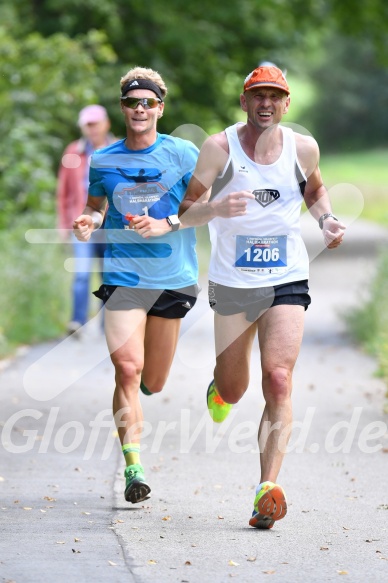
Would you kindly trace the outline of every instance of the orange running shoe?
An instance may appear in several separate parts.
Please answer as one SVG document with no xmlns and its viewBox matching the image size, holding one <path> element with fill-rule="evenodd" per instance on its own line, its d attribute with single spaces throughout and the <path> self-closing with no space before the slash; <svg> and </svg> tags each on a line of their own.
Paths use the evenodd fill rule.
<svg viewBox="0 0 388 583">
<path fill-rule="evenodd" d="M 287 512 L 287 504 L 284 490 L 277 484 L 267 481 L 260 484 L 259 485 L 256 490 L 256 496 L 254 502 L 254 509 L 249 524 L 253 527 L 261 529 L 269 529 L 273 527 L 275 521 L 283 519 Z"/>
</svg>

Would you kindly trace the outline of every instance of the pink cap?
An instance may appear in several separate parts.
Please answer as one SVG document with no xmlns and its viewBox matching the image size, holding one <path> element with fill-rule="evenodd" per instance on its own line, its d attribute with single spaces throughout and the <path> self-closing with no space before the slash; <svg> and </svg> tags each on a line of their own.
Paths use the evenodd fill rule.
<svg viewBox="0 0 388 583">
<path fill-rule="evenodd" d="M 78 121 L 78 125 L 82 126 L 86 125 L 90 123 L 95 123 L 106 120 L 108 119 L 108 115 L 106 110 L 103 106 L 99 105 L 89 105 L 82 109 L 79 114 Z"/>
</svg>

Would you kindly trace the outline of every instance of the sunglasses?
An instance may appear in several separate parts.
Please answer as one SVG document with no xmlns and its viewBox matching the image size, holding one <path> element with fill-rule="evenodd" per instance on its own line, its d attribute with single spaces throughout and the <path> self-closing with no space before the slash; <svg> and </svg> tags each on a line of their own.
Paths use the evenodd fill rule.
<svg viewBox="0 0 388 583">
<path fill-rule="evenodd" d="M 162 101 L 158 98 L 153 98 L 145 97 L 147 98 L 125 97 L 121 97 L 121 101 L 126 108 L 136 109 L 140 103 L 144 109 L 156 108 Z"/>
</svg>

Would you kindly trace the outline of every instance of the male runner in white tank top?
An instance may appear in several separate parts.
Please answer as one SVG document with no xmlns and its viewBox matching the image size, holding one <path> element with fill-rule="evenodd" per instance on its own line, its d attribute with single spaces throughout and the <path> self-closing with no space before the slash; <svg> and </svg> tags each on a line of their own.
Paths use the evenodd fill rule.
<svg viewBox="0 0 388 583">
<path fill-rule="evenodd" d="M 258 334 L 261 357 L 263 395 L 266 403 L 259 427 L 259 440 L 261 475 L 249 524 L 257 528 L 271 528 L 275 521 L 285 517 L 287 506 L 284 491 L 276 482 L 292 427 L 292 375 L 302 340 L 305 311 L 310 303 L 308 280 L 309 260 L 300 232 L 300 211 L 303 200 L 319 224 L 327 247 L 331 250 L 342 243 L 345 227 L 332 213 L 329 197 L 319 171 L 319 149 L 315 140 L 278 125 L 290 104 L 290 90 L 282 71 L 274 66 L 259 66 L 245 79 L 243 92 L 240 97 L 241 108 L 247 115 L 247 122 L 234 125 L 206 140 L 201 150 L 196 168 L 179 211 L 184 226 L 197 226 L 209 223 L 212 248 L 209 270 L 209 302 L 215 313 L 216 368 L 207 393 L 208 409 L 214 421 L 221 422 L 226 418 L 233 404 L 239 401 L 248 387 L 251 351 L 255 334 Z"/>
</svg>

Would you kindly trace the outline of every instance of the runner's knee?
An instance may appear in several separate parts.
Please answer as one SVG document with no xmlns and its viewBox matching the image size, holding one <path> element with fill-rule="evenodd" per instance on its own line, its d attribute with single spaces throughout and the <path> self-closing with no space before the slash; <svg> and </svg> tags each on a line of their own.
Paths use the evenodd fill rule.
<svg viewBox="0 0 388 583">
<path fill-rule="evenodd" d="M 139 387 L 142 369 L 142 363 L 138 362 L 122 360 L 121 359 L 117 360 L 112 359 L 115 369 L 117 380 L 119 381 L 118 384 L 125 387 L 134 386 Z"/>
<path fill-rule="evenodd" d="M 289 399 L 291 392 L 291 373 L 287 368 L 281 367 L 277 367 L 269 371 L 263 371 L 263 394 L 266 402 L 270 404 L 279 404 Z"/>
</svg>

